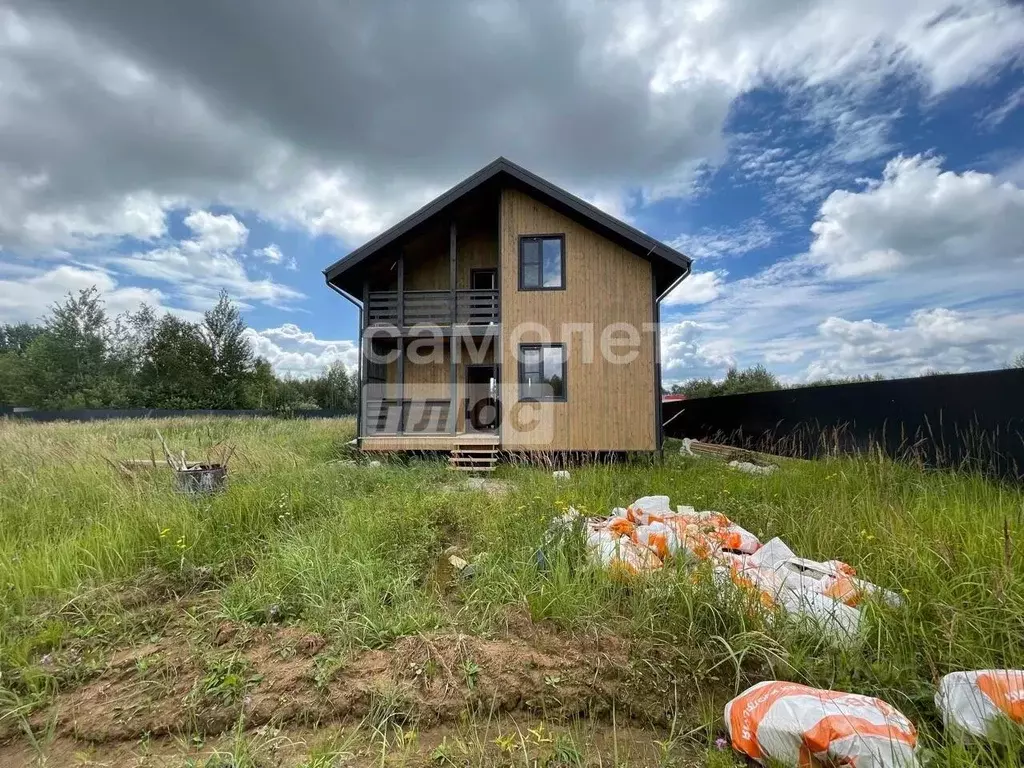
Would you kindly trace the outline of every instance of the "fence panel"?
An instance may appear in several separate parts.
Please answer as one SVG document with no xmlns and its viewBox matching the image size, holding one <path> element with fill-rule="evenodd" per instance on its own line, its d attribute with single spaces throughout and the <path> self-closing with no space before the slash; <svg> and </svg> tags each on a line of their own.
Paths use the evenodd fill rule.
<svg viewBox="0 0 1024 768">
<path fill-rule="evenodd" d="M 810 458 L 830 454 L 879 449 L 896 458 L 913 456 L 932 466 L 970 466 L 999 475 L 1024 477 L 1024 369 L 1007 370 L 809 387 L 663 403 L 663 420 L 667 437 L 707 440 L 788 455 Z"/>
</svg>

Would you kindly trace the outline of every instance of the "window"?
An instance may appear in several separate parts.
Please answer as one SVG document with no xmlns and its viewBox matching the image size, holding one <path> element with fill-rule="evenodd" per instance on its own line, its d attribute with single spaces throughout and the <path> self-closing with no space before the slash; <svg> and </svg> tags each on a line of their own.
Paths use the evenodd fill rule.
<svg viewBox="0 0 1024 768">
<path fill-rule="evenodd" d="M 542 236 L 522 236 L 519 242 L 519 284 L 520 290 L 559 290 L 565 287 L 564 235 L 544 235 Z"/>
<path fill-rule="evenodd" d="M 567 393 L 566 380 L 566 348 L 563 344 L 549 345 L 520 345 L 519 369 L 520 400 L 541 401 L 554 401 L 565 402 Z"/>
<path fill-rule="evenodd" d="M 472 269 L 470 274 L 471 278 L 471 288 L 475 290 L 495 290 L 497 287 L 497 271 L 493 269 Z"/>
</svg>

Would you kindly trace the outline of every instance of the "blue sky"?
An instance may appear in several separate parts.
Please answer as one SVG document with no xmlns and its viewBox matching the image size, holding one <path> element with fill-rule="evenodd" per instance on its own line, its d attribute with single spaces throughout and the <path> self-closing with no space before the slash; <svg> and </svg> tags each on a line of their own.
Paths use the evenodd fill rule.
<svg viewBox="0 0 1024 768">
<path fill-rule="evenodd" d="M 419 8 L 395 1 L 358 7 L 208 4 L 205 13 L 184 13 L 177 2 L 76 4 L 14 1 L 0 17 L 0 321 L 36 320 L 66 292 L 97 284 L 114 314 L 145 302 L 193 318 L 224 288 L 242 305 L 256 348 L 284 374 L 311 375 L 335 359 L 355 363 L 356 311 L 323 285 L 323 268 L 500 153 L 695 257 L 695 272 L 662 308 L 666 380 L 723 375 L 729 366 L 763 363 L 788 381 L 858 374 L 908 375 L 1001 367 L 1024 348 L 1024 7 L 999 0 L 830 1 L 779 0 L 626 1 L 584 11 L 575 3 L 498 0 L 435 3 Z"/>
</svg>

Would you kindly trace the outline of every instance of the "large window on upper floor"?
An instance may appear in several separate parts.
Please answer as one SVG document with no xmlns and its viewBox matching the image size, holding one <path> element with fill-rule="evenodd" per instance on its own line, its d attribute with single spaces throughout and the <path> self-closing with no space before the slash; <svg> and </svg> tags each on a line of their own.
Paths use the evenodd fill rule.
<svg viewBox="0 0 1024 768">
<path fill-rule="evenodd" d="M 566 348 L 565 344 L 522 344 L 519 348 L 519 385 L 521 401 L 546 401 L 565 402 L 567 394 L 566 381 L 567 371 Z"/>
<path fill-rule="evenodd" d="M 565 235 L 537 235 L 521 236 L 519 240 L 519 290 L 560 290 L 565 288 Z"/>
</svg>

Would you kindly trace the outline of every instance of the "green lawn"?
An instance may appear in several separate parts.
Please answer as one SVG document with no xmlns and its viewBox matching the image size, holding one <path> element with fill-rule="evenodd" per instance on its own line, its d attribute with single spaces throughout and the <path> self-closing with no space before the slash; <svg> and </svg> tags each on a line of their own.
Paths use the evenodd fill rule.
<svg viewBox="0 0 1024 768">
<path fill-rule="evenodd" d="M 874 458 L 787 462 L 771 477 L 748 477 L 717 461 L 668 455 L 664 462 L 574 468 L 570 482 L 557 483 L 546 469 L 504 465 L 486 490 L 473 489 L 441 462 L 395 460 L 379 468 L 347 463 L 353 422 L 198 419 L 87 424 L 28 424 L 0 421 L 0 726 L 0 764 L 49 758 L 48 765 L 85 764 L 119 754 L 118 764 L 333 765 L 342 754 L 358 762 L 461 764 L 734 764 L 730 754 L 715 749 L 724 701 L 752 682 L 777 677 L 884 697 L 918 724 L 928 762 L 938 765 L 1003 765 L 1024 755 L 1020 743 L 998 752 L 945 740 L 931 698 L 939 676 L 957 669 L 1024 666 L 1024 493 L 971 475 L 923 471 Z M 905 595 L 900 610 L 868 605 L 862 644 L 835 648 L 815 635 L 770 622 L 734 594 L 721 594 L 702 576 L 677 566 L 625 585 L 592 568 L 574 551 L 555 552 L 549 570 L 539 571 L 534 555 L 551 518 L 570 505 L 596 515 L 650 493 L 726 514 L 765 540 L 779 535 L 802 557 L 849 561 L 867 579 Z M 168 469 L 119 473 L 116 460 L 160 455 L 157 427 L 172 447 L 198 459 L 218 443 L 236 446 L 226 493 L 196 502 L 173 493 Z M 447 564 L 451 552 L 474 563 L 474 577 L 462 579 Z M 115 714 L 96 692 L 112 690 L 124 695 Z"/>
</svg>

